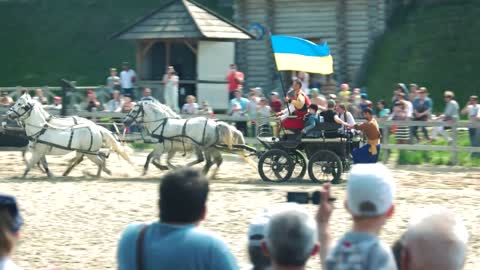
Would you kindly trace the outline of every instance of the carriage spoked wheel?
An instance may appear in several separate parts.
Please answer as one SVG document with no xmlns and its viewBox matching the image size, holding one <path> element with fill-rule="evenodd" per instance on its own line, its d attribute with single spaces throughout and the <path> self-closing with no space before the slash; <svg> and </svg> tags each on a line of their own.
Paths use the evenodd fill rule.
<svg viewBox="0 0 480 270">
<path fill-rule="evenodd" d="M 299 150 L 295 150 L 295 152 L 291 155 L 294 165 L 293 172 L 291 178 L 294 179 L 301 179 L 304 177 L 307 170 L 307 160 L 304 153 L 303 152 Z"/>
<path fill-rule="evenodd" d="M 339 184 L 340 180 L 343 170 L 343 165 L 341 160 L 338 155 L 331 151 L 327 150 L 320 150 L 313 155 L 309 160 L 308 165 L 308 173 L 311 181 L 319 183 L 331 182 L 333 184 Z"/>
<path fill-rule="evenodd" d="M 260 157 L 258 167 L 258 171 L 262 179 L 263 180 L 269 182 L 283 182 L 289 180 L 292 175 L 294 163 L 288 153 L 282 150 L 276 149 L 271 149 L 266 152 Z"/>
</svg>

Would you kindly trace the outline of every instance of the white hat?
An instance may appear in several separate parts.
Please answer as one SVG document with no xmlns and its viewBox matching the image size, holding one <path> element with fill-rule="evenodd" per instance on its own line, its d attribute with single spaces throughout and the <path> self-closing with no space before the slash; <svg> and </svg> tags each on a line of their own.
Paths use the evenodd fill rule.
<svg viewBox="0 0 480 270">
<path fill-rule="evenodd" d="M 272 216 L 277 213 L 291 209 L 297 209 L 301 206 L 295 203 L 279 203 L 263 209 L 254 217 L 250 223 L 248 231 L 248 244 L 251 246 L 260 246 L 262 241 L 264 240 L 265 234 L 265 229 Z"/>
<path fill-rule="evenodd" d="M 347 205 L 353 216 L 366 217 L 378 216 L 386 213 L 392 205 L 393 203 L 395 191 L 395 187 L 391 173 L 383 164 L 378 163 L 374 164 L 357 164 L 353 166 L 348 178 L 347 187 Z"/>
</svg>

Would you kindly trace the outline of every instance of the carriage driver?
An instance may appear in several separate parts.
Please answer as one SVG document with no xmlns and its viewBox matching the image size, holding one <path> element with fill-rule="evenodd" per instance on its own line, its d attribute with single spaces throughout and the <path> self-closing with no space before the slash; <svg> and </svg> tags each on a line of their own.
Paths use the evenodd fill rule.
<svg viewBox="0 0 480 270">
<path fill-rule="evenodd" d="M 348 126 L 351 128 L 354 128 L 363 132 L 367 139 L 367 143 L 360 148 L 353 149 L 352 153 L 353 159 L 353 164 L 362 163 L 376 163 L 378 159 L 378 155 L 380 151 L 380 133 L 378 125 L 376 120 L 372 116 L 372 111 L 370 108 L 366 108 L 362 111 L 364 119 L 366 120 L 366 122 Z"/>
<path fill-rule="evenodd" d="M 283 127 L 290 130 L 296 130 L 301 131 L 304 127 L 304 117 L 307 113 L 308 107 L 310 104 L 310 100 L 307 95 L 303 92 L 302 88 L 302 84 L 300 80 L 296 79 L 293 82 L 292 87 L 294 91 L 292 97 L 286 97 L 285 99 L 289 104 L 293 105 L 294 110 L 291 112 L 293 117 L 285 119 L 282 123 Z"/>
</svg>

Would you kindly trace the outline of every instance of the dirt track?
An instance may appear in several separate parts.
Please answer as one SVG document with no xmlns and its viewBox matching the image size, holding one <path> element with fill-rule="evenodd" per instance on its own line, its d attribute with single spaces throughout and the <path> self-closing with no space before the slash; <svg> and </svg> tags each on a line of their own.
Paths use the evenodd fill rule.
<svg viewBox="0 0 480 270">
<path fill-rule="evenodd" d="M 134 221 L 151 222 L 157 218 L 156 206 L 158 182 L 155 178 L 162 174 L 152 166 L 148 177 L 140 177 L 140 169 L 145 153 L 135 153 L 137 168 L 131 169 L 126 162 L 120 161 L 113 154 L 109 160 L 109 168 L 113 170 L 115 176 L 100 179 L 84 176 L 85 169 L 94 174 L 96 170 L 92 162 L 86 161 L 73 171 L 71 177 L 59 177 L 51 180 L 41 176 L 40 170 L 34 170 L 28 180 L 18 179 L 24 168 L 19 152 L 2 152 L 0 158 L 0 192 L 17 195 L 26 223 L 21 234 L 21 242 L 14 256 L 15 261 L 26 269 L 43 269 L 54 265 L 64 269 L 116 269 L 115 256 L 117 242 L 122 229 L 129 223 Z M 389 243 L 393 242 L 405 228 L 411 210 L 424 205 L 441 204 L 450 208 L 461 214 L 467 224 L 470 234 L 470 240 L 466 270 L 480 269 L 480 211 L 478 206 L 480 197 L 480 171 L 454 168 L 416 168 L 394 169 L 397 185 L 397 210 L 395 216 L 387 225 L 381 236 Z M 224 238 L 242 266 L 248 264 L 245 250 L 248 221 L 260 208 L 276 202 L 284 202 L 286 191 L 315 190 L 318 186 L 307 181 L 284 184 L 266 184 L 261 182 L 257 173 L 252 167 L 235 157 L 228 156 L 219 173 L 219 179 L 212 181 L 208 218 L 202 225 L 217 232 Z M 350 221 L 342 206 L 344 184 L 333 187 L 334 194 L 339 200 L 333 219 L 336 237 L 347 231 Z M 61 175 L 66 166 L 65 158 L 51 156 L 49 160 L 51 168 L 56 175 Z M 316 257 L 309 262 L 310 269 L 319 269 Z M 314 214 L 314 206 L 308 206 Z"/>
</svg>

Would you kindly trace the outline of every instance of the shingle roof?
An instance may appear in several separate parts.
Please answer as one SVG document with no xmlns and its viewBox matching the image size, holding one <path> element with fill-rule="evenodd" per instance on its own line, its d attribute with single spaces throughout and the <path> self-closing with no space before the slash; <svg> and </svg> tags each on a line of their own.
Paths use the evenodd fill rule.
<svg viewBox="0 0 480 270">
<path fill-rule="evenodd" d="M 190 0 L 174 0 L 145 16 L 123 30 L 113 35 L 114 38 L 123 39 L 198 39 L 249 39 L 253 37 L 248 31 L 240 27 L 198 4 Z"/>
</svg>

